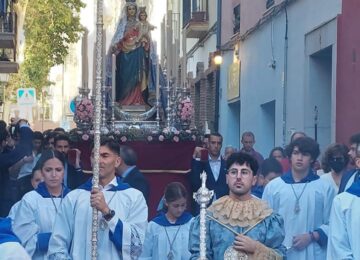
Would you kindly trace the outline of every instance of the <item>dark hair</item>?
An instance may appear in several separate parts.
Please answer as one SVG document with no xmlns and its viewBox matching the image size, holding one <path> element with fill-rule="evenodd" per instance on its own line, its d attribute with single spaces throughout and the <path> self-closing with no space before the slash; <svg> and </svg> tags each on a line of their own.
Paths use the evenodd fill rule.
<svg viewBox="0 0 360 260">
<path fill-rule="evenodd" d="M 117 143 L 114 139 L 105 137 L 106 138 L 102 138 L 100 142 L 100 146 L 105 146 L 111 150 L 113 152 L 120 156 L 120 147 L 119 143 Z"/>
<path fill-rule="evenodd" d="M 32 180 L 34 177 L 35 173 L 37 170 L 41 170 L 41 168 L 39 168 L 39 164 L 37 162 L 35 166 L 32 170 L 31 177 Z"/>
<path fill-rule="evenodd" d="M 186 189 L 182 183 L 178 182 L 170 182 L 165 188 L 164 197 L 167 203 L 169 203 L 177 200 L 183 198 L 187 198 L 187 193 Z"/>
<path fill-rule="evenodd" d="M 65 129 L 60 127 L 58 127 L 54 129 L 53 132 L 59 132 L 66 133 Z"/>
<path fill-rule="evenodd" d="M 24 121 L 28 124 L 28 121 L 24 119 L 21 119 L 16 122 L 15 126 L 11 126 L 9 129 L 10 134 L 13 139 L 19 138 L 20 136 L 19 137 L 20 129 L 20 124 L 23 120 Z"/>
<path fill-rule="evenodd" d="M 51 159 L 56 158 L 61 161 L 64 167 L 65 165 L 65 158 L 63 154 L 55 150 L 46 150 L 42 152 L 42 153 L 33 170 L 33 172 L 37 169 L 42 169 L 44 166 L 45 162 Z"/>
<path fill-rule="evenodd" d="M 51 139 L 56 137 L 54 136 L 58 135 L 50 130 L 48 133 L 44 134 L 44 145 L 48 145 L 50 140 Z"/>
<path fill-rule="evenodd" d="M 281 147 L 274 147 L 270 152 L 269 154 L 269 158 L 273 158 L 273 152 L 276 151 L 280 151 L 283 157 L 287 157 L 286 156 L 284 149 Z"/>
<path fill-rule="evenodd" d="M 57 142 L 60 141 L 67 141 L 70 145 L 70 139 L 68 135 L 64 134 L 57 134 L 56 136 L 55 134 L 54 141 L 54 146 L 56 146 Z"/>
<path fill-rule="evenodd" d="M 254 136 L 253 132 L 249 131 L 247 131 L 243 133 L 241 139 L 242 140 L 243 140 L 245 136 L 251 136 L 255 141 L 255 134 Z"/>
<path fill-rule="evenodd" d="M 48 129 L 44 131 L 43 132 L 44 138 L 45 138 L 50 134 L 52 133 L 52 129 Z"/>
<path fill-rule="evenodd" d="M 34 131 L 33 134 L 33 141 L 34 139 L 43 141 L 44 137 L 42 133 L 38 131 Z"/>
<path fill-rule="evenodd" d="M 210 134 L 206 134 L 205 133 L 204 138 L 209 138 L 210 136 Z"/>
<path fill-rule="evenodd" d="M 345 168 L 349 162 L 350 158 L 348 154 L 349 150 L 347 146 L 343 144 L 336 144 L 338 143 L 330 145 L 327 149 L 326 149 L 322 158 L 321 165 L 324 172 L 328 172 L 331 171 L 331 168 L 329 164 L 330 160 L 332 160 L 336 155 L 340 155 L 344 158 L 344 162 Z"/>
<path fill-rule="evenodd" d="M 250 167 L 253 172 L 253 175 L 256 175 L 259 168 L 259 166 L 257 160 L 252 156 L 246 153 L 241 152 L 237 152 L 230 155 L 226 162 L 226 168 L 229 169 L 235 163 L 241 165 L 245 164 Z"/>
<path fill-rule="evenodd" d="M 221 134 L 216 132 L 213 132 L 215 133 L 211 133 L 209 136 L 209 140 L 211 137 L 212 136 L 220 137 L 222 142 L 223 138 Z"/>
<path fill-rule="evenodd" d="M 350 140 L 350 144 L 355 144 L 359 145 L 360 143 L 360 133 L 357 133 L 351 136 L 349 142 Z"/>
<path fill-rule="evenodd" d="M 0 120 L 0 130 L 5 129 L 6 129 L 7 125 L 5 121 L 4 120 Z"/>
<path fill-rule="evenodd" d="M 286 153 L 290 159 L 295 147 L 298 147 L 299 150 L 302 154 L 309 153 L 311 157 L 314 161 L 316 160 L 320 153 L 319 144 L 313 139 L 309 137 L 300 137 L 295 140 L 289 144 L 286 148 Z"/>
<path fill-rule="evenodd" d="M 121 145 L 120 148 L 120 156 L 126 165 L 131 166 L 133 166 L 137 164 L 137 156 L 135 151 L 130 147 L 125 145 Z"/>
<path fill-rule="evenodd" d="M 279 161 L 273 158 L 269 158 L 264 160 L 261 166 L 261 174 L 265 177 L 271 172 L 273 172 L 281 175 L 283 171 L 282 167 Z"/>
<path fill-rule="evenodd" d="M 10 135 L 8 131 L 6 130 L 8 129 L 0 129 L 0 142 L 5 141 Z"/>
<path fill-rule="evenodd" d="M 306 133 L 301 131 L 295 131 L 291 136 L 290 138 L 290 142 L 295 141 L 293 139 L 295 135 L 300 134 L 304 136 L 302 137 L 307 137 Z"/>
<path fill-rule="evenodd" d="M 223 139 L 222 135 L 219 133 L 211 133 L 209 136 L 209 140 L 211 136 L 216 136 L 221 138 L 221 141 Z"/>
</svg>

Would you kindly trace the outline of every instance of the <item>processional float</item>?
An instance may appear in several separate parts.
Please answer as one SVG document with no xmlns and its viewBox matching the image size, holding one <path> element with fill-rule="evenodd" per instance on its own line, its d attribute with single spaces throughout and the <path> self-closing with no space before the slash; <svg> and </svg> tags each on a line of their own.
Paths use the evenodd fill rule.
<svg viewBox="0 0 360 260">
<path fill-rule="evenodd" d="M 116 69 L 116 56 L 111 53 L 107 57 L 107 62 L 110 63 L 111 83 L 106 86 L 104 78 L 108 74 L 104 72 L 103 45 L 105 45 L 103 41 L 103 12 L 104 0 L 97 0 L 96 9 L 96 20 L 95 79 L 95 87 L 93 91 L 91 100 L 87 97 L 90 91 L 86 86 L 82 86 L 79 91 L 80 95 L 76 101 L 76 112 L 74 116 L 74 120 L 79 130 L 86 131 L 93 131 L 94 139 L 94 148 L 93 177 L 92 184 L 94 188 L 99 188 L 99 163 L 100 139 L 101 135 L 108 134 L 109 132 L 122 131 L 126 128 L 138 128 L 148 130 L 155 130 L 159 131 L 161 128 L 175 129 L 175 124 L 180 122 L 183 131 L 189 129 L 190 125 L 189 119 L 183 120 L 179 119 L 179 114 L 177 110 L 180 104 L 190 103 L 188 95 L 189 91 L 185 83 L 181 88 L 172 83 L 167 75 L 162 91 L 162 98 L 166 101 L 164 105 L 163 120 L 161 120 L 160 109 L 162 108 L 161 104 L 160 83 L 160 72 L 158 56 L 155 57 L 156 84 L 155 99 L 155 103 L 148 111 L 131 113 L 122 108 L 118 103 L 116 99 L 116 83 L 115 79 Z M 91 254 L 91 259 L 95 260 L 98 259 L 97 245 L 98 241 L 99 217 L 99 213 L 97 209 L 93 208 L 92 217 L 92 224 L 91 241 L 92 245 Z M 205 188 L 196 196 L 202 206 L 202 218 L 204 218 L 204 211 L 207 203 L 204 196 Z M 126 5 L 130 3 L 135 4 L 136 0 L 125 0 Z M 189 106 L 186 106 L 187 115 L 191 114 Z M 201 237 L 203 241 L 205 237 L 204 229 Z M 156 114 L 155 120 L 149 120 Z M 203 222 L 203 228 L 205 228 L 205 222 Z"/>
</svg>

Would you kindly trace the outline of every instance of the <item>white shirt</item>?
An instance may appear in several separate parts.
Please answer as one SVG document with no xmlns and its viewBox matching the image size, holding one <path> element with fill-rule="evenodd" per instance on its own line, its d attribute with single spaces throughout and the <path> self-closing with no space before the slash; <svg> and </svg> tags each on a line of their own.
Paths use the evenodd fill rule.
<svg viewBox="0 0 360 260">
<path fill-rule="evenodd" d="M 324 181 L 325 180 L 331 184 L 331 185 L 334 189 L 336 194 L 337 194 L 339 190 L 339 185 L 338 187 L 332 176 L 331 172 L 327 173 L 326 173 L 320 176 L 320 179 L 321 177 Z"/>
<path fill-rule="evenodd" d="M 216 160 L 212 160 L 212 159 L 209 154 L 209 164 L 213 174 L 215 181 L 217 181 L 219 177 L 220 173 L 221 163 L 221 154 Z"/>
</svg>

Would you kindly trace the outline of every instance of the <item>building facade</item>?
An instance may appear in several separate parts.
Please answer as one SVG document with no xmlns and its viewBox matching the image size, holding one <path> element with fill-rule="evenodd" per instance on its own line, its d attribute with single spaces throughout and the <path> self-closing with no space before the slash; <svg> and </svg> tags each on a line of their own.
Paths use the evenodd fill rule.
<svg viewBox="0 0 360 260">
<path fill-rule="evenodd" d="M 354 96 L 360 89 L 355 87 L 359 80 L 356 55 L 359 47 L 359 39 L 354 32 L 354 23 L 360 24 L 355 12 L 359 10 L 360 3 L 355 1 L 325 0 L 313 1 L 309 0 L 259 1 L 233 0 L 235 1 L 222 1 L 222 52 L 224 60 L 220 70 L 220 130 L 228 144 L 230 140 L 241 141 L 235 138 L 245 131 L 253 131 L 256 137 L 256 149 L 267 156 L 272 147 L 285 145 L 294 131 L 303 131 L 318 140 L 322 148 L 335 141 L 346 142 L 349 136 L 360 128 L 354 110 L 359 108 Z M 238 98 L 230 95 L 234 90 L 230 87 L 237 76 L 239 83 Z M 238 76 L 233 64 L 239 67 Z M 229 13 L 234 14 L 230 19 Z M 347 102 L 351 100 L 355 103 Z"/>
</svg>

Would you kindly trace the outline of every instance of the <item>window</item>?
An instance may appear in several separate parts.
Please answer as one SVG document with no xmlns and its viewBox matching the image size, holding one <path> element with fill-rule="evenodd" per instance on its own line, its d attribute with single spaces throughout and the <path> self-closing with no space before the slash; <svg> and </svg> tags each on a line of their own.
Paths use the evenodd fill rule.
<svg viewBox="0 0 360 260">
<path fill-rule="evenodd" d="M 185 28 L 185 27 L 189 22 L 191 18 L 191 0 L 183 0 L 183 28 Z"/>
<path fill-rule="evenodd" d="M 240 31 L 240 4 L 236 6 L 233 10 L 233 16 L 234 14 L 233 21 L 234 26 L 233 28 L 233 32 L 234 34 Z"/>
<path fill-rule="evenodd" d="M 267 0 L 266 3 L 266 7 L 267 9 L 274 5 L 274 0 Z"/>
</svg>

